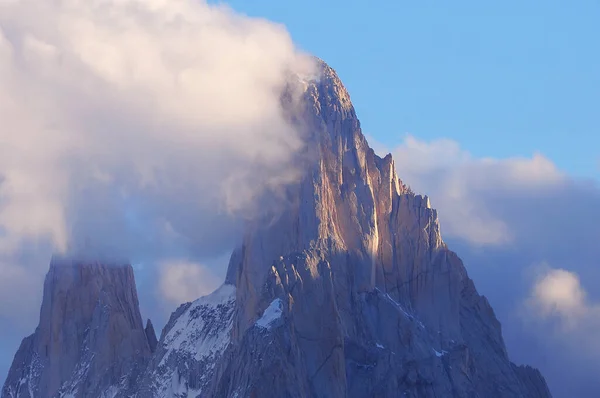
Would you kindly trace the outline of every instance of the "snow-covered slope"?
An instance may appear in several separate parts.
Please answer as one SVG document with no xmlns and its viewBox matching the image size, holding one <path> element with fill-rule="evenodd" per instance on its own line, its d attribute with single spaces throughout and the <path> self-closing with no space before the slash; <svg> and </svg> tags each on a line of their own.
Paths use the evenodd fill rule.
<svg viewBox="0 0 600 398">
<path fill-rule="evenodd" d="M 282 314 L 283 307 L 283 303 L 281 299 L 275 298 L 271 303 L 265 310 L 261 318 L 256 321 L 256 325 L 262 328 L 270 329 L 275 321 L 281 318 Z"/>
<path fill-rule="evenodd" d="M 214 292 L 191 303 L 183 304 L 171 317 L 163 332 L 154 355 L 141 379 L 140 387 L 137 392 L 139 397 L 193 397 L 200 396 L 213 377 L 215 367 L 230 342 L 230 337 L 235 305 L 235 286 L 224 284 Z"/>
</svg>

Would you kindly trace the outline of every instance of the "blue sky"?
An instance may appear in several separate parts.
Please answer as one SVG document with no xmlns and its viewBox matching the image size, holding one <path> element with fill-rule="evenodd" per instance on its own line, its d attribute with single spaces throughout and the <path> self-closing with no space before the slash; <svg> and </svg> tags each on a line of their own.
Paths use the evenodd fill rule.
<svg viewBox="0 0 600 398">
<path fill-rule="evenodd" d="M 573 175 L 600 178 L 600 52 L 598 48 L 600 3 L 596 1 L 510 1 L 494 2 L 464 1 L 453 2 L 441 1 L 315 1 L 232 0 L 226 2 L 238 11 L 285 24 L 292 37 L 301 48 L 322 58 L 337 70 L 349 90 L 366 133 L 387 146 L 395 146 L 407 132 L 425 140 L 446 137 L 458 141 L 464 149 L 479 157 L 531 156 L 535 152 L 540 152 L 554 161 L 558 167 Z"/>
</svg>

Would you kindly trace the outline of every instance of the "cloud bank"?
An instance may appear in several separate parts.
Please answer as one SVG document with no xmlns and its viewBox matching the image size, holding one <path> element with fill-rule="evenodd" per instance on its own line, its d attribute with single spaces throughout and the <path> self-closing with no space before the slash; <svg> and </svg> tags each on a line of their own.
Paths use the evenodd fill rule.
<svg viewBox="0 0 600 398">
<path fill-rule="evenodd" d="M 198 298 L 211 293 L 223 282 L 223 278 L 218 277 L 205 266 L 201 264 L 193 263 L 186 261 L 171 261 L 161 264 L 160 271 L 161 275 L 160 282 L 160 290 L 164 298 L 173 305 L 170 310 L 181 303 L 193 301 Z"/>
<path fill-rule="evenodd" d="M 590 387 L 581 396 L 593 396 L 594 389 L 597 393 L 598 382 L 592 375 L 591 369 L 597 369 L 600 362 L 600 342 L 597 337 L 600 329 L 600 302 L 598 295 L 597 284 L 595 280 L 590 280 L 586 285 L 591 289 L 595 289 L 595 295 L 591 295 L 582 282 L 578 274 L 574 271 L 544 266 L 539 269 L 528 300 L 524 304 L 522 309 L 526 328 L 545 333 L 545 337 L 555 349 L 564 350 L 569 357 L 568 361 L 564 361 L 564 367 L 574 364 L 587 367 L 587 374 L 589 378 L 580 382 L 584 387 L 587 383 Z"/>
<path fill-rule="evenodd" d="M 303 146 L 300 138 L 282 115 L 280 97 L 288 72 L 310 73 L 311 60 L 299 53 L 283 27 L 264 20 L 242 16 L 225 7 L 189 0 L 59 0 L 55 1 L 13 0 L 0 2 L 0 252 L 0 317 L 3 325 L 24 324 L 28 333 L 36 320 L 43 277 L 53 250 L 98 256 L 105 253 L 137 262 L 170 262 L 169 271 L 152 273 L 163 280 L 154 286 L 167 300 L 185 298 L 173 296 L 172 277 L 191 274 L 210 285 L 211 270 L 199 275 L 192 266 L 205 257 L 218 256 L 237 243 L 240 221 L 261 211 L 265 193 L 276 194 L 279 187 L 297 177 L 292 156 Z M 184 296 L 201 293 L 195 290 Z"/>
<path fill-rule="evenodd" d="M 558 169 L 550 160 L 539 153 L 527 158 L 491 159 L 474 157 L 453 140 L 443 139 L 426 142 L 409 135 L 392 151 L 400 177 L 417 192 L 429 195 L 433 206 L 438 209 L 443 236 L 449 244 L 463 259 L 480 292 L 488 297 L 503 326 L 503 332 L 511 357 L 518 362 L 538 366 L 546 377 L 556 397 L 594 397 L 600 387 L 594 371 L 600 367 L 600 351 L 597 341 L 597 331 L 600 327 L 600 290 L 594 281 L 600 280 L 600 247 L 597 243 L 600 232 L 600 188 L 597 182 L 573 178 Z"/>
<path fill-rule="evenodd" d="M 281 115 L 279 97 L 288 71 L 306 60 L 298 54 L 284 29 L 268 22 L 239 16 L 226 8 L 184 0 L 155 1 L 117 0 L 48 2 L 21 0 L 0 5 L 0 118 L 3 122 L 0 140 L 1 205 L 0 212 L 0 252 L 16 253 L 26 242 L 50 241 L 53 247 L 64 251 L 93 247 L 129 254 L 153 242 L 181 240 L 203 250 L 221 248 L 221 240 L 232 231 L 230 216 L 246 215 L 262 191 L 294 178 L 291 156 L 303 143 Z M 145 241 L 137 241 L 136 235 L 144 235 Z"/>
</svg>

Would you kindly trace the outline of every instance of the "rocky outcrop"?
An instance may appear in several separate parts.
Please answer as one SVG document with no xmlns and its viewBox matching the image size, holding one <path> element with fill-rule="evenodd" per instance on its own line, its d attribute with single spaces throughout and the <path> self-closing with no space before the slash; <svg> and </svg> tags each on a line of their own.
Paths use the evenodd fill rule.
<svg viewBox="0 0 600 398">
<path fill-rule="evenodd" d="M 112 396 L 112 391 L 127 387 L 152 353 L 142 324 L 132 266 L 128 265 L 110 265 L 78 262 L 54 257 L 44 283 L 44 292 L 39 324 L 34 334 L 24 339 L 15 357 L 2 392 L 2 397 L 67 397 Z"/>
<path fill-rule="evenodd" d="M 538 397 L 545 397 L 552 396 L 550 392 L 544 378 L 538 369 L 533 368 L 529 366 L 518 366 L 513 364 L 515 371 L 521 382 L 525 385 L 527 389 L 531 394 L 531 396 Z"/>
<path fill-rule="evenodd" d="M 151 351 L 153 354 L 156 350 L 158 342 L 155 331 L 154 327 L 150 319 L 148 319 L 144 330 Z"/>
</svg>

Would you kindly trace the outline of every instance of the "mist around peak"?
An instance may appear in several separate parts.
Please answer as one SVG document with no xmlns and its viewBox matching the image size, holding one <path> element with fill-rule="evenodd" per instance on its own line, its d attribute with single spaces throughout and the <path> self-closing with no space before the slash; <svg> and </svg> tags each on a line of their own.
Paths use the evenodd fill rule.
<svg viewBox="0 0 600 398">
<path fill-rule="evenodd" d="M 240 15 L 225 6 L 183 0 L 154 2 L 103 0 L 98 2 L 25 0 L 0 4 L 0 118 L 4 123 L 0 136 L 0 195 L 3 201 L 0 210 L 0 270 L 6 276 L 0 283 L 2 302 L 25 289 L 33 295 L 27 280 L 42 277 L 52 253 L 61 253 L 77 259 L 158 263 L 174 258 L 189 261 L 213 257 L 233 247 L 240 237 L 242 224 L 262 209 L 261 199 L 277 197 L 278 188 L 298 177 L 292 155 L 303 147 L 302 139 L 281 110 L 280 96 L 290 70 L 309 77 L 314 61 L 297 50 L 283 26 Z M 36 250 L 35 262 L 22 255 L 24 248 Z M 12 308 L 0 306 L 0 315 L 12 317 Z"/>
</svg>

